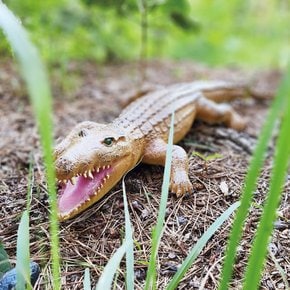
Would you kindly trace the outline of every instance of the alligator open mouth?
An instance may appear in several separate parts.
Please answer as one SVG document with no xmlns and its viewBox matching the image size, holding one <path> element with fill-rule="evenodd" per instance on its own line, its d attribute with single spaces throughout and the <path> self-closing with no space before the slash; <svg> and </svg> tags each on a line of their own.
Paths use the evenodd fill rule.
<svg viewBox="0 0 290 290">
<path fill-rule="evenodd" d="M 65 220 L 79 213 L 81 209 L 86 208 L 99 199 L 103 196 L 102 190 L 108 181 L 113 170 L 113 166 L 109 165 L 103 166 L 97 166 L 91 169 L 76 174 L 71 178 L 67 180 L 59 180 L 59 192 L 58 203 L 59 217 L 61 220 Z"/>
</svg>

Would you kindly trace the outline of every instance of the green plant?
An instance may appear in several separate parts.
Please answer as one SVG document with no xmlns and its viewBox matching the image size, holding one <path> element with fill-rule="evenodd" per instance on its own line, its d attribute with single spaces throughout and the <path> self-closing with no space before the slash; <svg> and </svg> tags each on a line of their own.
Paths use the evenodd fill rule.
<svg viewBox="0 0 290 290">
<path fill-rule="evenodd" d="M 228 285 L 233 271 L 234 262 L 237 246 L 242 234 L 242 229 L 249 211 L 253 195 L 257 182 L 267 151 L 267 146 L 276 123 L 281 118 L 281 112 L 283 112 L 281 129 L 277 143 L 276 154 L 274 160 L 274 166 L 271 181 L 271 185 L 257 234 L 251 254 L 251 256 L 245 278 L 245 287 L 254 287 L 250 289 L 256 289 L 261 272 L 264 259 L 267 248 L 267 242 L 272 231 L 276 210 L 278 206 L 281 194 L 281 190 L 284 182 L 284 177 L 288 167 L 290 142 L 288 136 L 290 121 L 290 104 L 289 100 L 290 84 L 290 68 L 288 71 L 282 83 L 279 88 L 277 95 L 273 103 L 263 128 L 250 165 L 247 174 L 241 201 L 241 205 L 237 213 L 233 226 L 230 237 L 223 269 L 221 281 L 219 289 L 228 289 Z"/>
<path fill-rule="evenodd" d="M 289 97 L 290 87 L 290 66 L 288 72 L 278 93 L 278 97 L 283 98 L 284 102 L 283 112 L 278 139 L 276 145 L 276 149 L 270 183 L 269 191 L 266 198 L 266 202 L 264 206 L 263 211 L 251 251 L 249 260 L 245 275 L 244 289 L 248 289 L 251 287 L 258 289 L 260 280 L 267 251 L 269 240 L 273 229 L 276 216 L 276 212 L 281 199 L 281 195 L 287 172 L 288 172 L 290 156 L 290 142 L 289 138 L 290 126 L 290 101 Z"/>
<path fill-rule="evenodd" d="M 17 280 L 16 289 L 19 290 L 24 289 L 24 285 L 26 285 L 26 289 L 29 290 L 33 288 L 30 284 L 30 269 L 29 265 L 30 261 L 29 240 L 29 217 L 28 210 L 26 210 L 22 215 L 17 234 L 17 259 L 16 266 Z"/>
<path fill-rule="evenodd" d="M 186 258 L 172 279 L 169 283 L 166 289 L 169 290 L 173 290 L 177 288 L 179 283 L 183 277 L 186 272 L 193 263 L 194 261 L 198 256 L 208 241 L 215 233 L 221 226 L 230 216 L 240 205 L 240 202 L 236 202 L 227 209 L 223 214 L 218 217 L 215 221 L 206 231 L 199 239 L 196 244 L 191 250 Z"/>
<path fill-rule="evenodd" d="M 121 0 L 102 1 L 78 0 L 70 1 L 64 0 L 36 1 L 6 0 L 7 5 L 20 16 L 21 20 L 31 33 L 32 38 L 40 49 L 42 55 L 50 64 L 59 63 L 65 63 L 69 60 L 96 60 L 100 62 L 119 60 L 137 60 L 140 56 L 141 45 L 144 48 L 142 56 L 155 59 L 159 57 L 181 59 L 192 59 L 214 65 L 236 64 L 240 66 L 285 67 L 289 59 L 288 38 L 288 23 L 290 11 L 286 1 L 264 0 L 250 1 L 234 0 L 230 3 L 224 0 L 213 2 L 198 0 L 167 1 L 153 0 Z M 8 45 L 4 42 L 0 42 L 0 51 L 9 54 Z M 141 25 L 141 17 L 146 17 L 147 25 Z M 144 37 L 146 30 L 147 40 L 141 41 L 142 28 Z"/>
<path fill-rule="evenodd" d="M 147 273 L 145 287 L 144 289 L 156 289 L 156 260 L 159 246 L 164 228 L 164 222 L 166 209 L 166 205 L 167 201 L 170 181 L 171 163 L 172 159 L 173 137 L 174 123 L 174 112 L 172 115 L 169 135 L 168 138 L 168 144 L 166 154 L 166 159 L 165 164 L 163 181 L 162 185 L 161 198 L 158 214 L 157 222 L 156 226 L 153 227 L 152 232 L 151 253 Z"/>
<path fill-rule="evenodd" d="M 134 288 L 134 249 L 133 236 L 132 225 L 131 225 L 129 212 L 127 199 L 126 192 L 124 177 L 123 177 L 122 181 L 123 195 L 124 204 L 125 218 L 125 241 L 127 242 L 128 246 L 126 252 L 126 289 L 129 290 L 133 290 Z"/>
<path fill-rule="evenodd" d="M 197 156 L 202 159 L 202 160 L 206 162 L 221 158 L 224 157 L 221 154 L 217 153 L 212 154 L 208 155 L 205 155 L 199 152 L 195 151 L 196 152 L 192 152 L 192 156 Z"/>
<path fill-rule="evenodd" d="M 29 93 L 30 98 L 34 111 L 37 122 L 41 140 L 44 160 L 46 167 L 47 180 L 50 202 L 50 220 L 51 242 L 53 276 L 54 284 L 54 289 L 60 289 L 60 272 L 59 253 L 57 206 L 55 184 L 55 177 L 52 150 L 52 122 L 51 118 L 52 108 L 52 99 L 49 84 L 46 76 L 45 69 L 39 57 L 36 49 L 32 44 L 29 39 L 26 32 L 19 21 L 7 7 L 0 1 L 0 26 L 3 30 L 19 62 L 22 75 L 26 83 Z"/>
<path fill-rule="evenodd" d="M 90 274 L 89 268 L 86 268 L 85 271 L 84 281 L 83 286 L 84 290 L 91 290 L 91 287 Z"/>
</svg>

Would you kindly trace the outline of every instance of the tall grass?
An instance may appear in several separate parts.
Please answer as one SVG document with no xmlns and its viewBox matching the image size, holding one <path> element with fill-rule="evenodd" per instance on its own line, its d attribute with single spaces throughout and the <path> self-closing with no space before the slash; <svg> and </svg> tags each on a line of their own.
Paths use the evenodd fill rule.
<svg viewBox="0 0 290 290">
<path fill-rule="evenodd" d="M 120 263 L 123 257 L 128 249 L 130 245 L 130 240 L 125 239 L 124 243 L 118 248 L 109 261 L 105 267 L 101 276 L 98 281 L 98 282 L 96 286 L 96 290 L 112 289 L 111 288 L 111 287 L 114 276 L 118 269 Z"/>
<path fill-rule="evenodd" d="M 169 283 L 166 289 L 167 290 L 173 290 L 177 288 L 179 283 L 186 273 L 187 271 L 201 252 L 208 241 L 215 233 L 221 226 L 230 216 L 240 205 L 240 202 L 237 202 L 232 205 L 215 220 L 214 222 L 205 232 L 199 239 L 196 243 L 194 247 L 191 249 L 188 255 L 172 279 Z"/>
<path fill-rule="evenodd" d="M 16 290 L 20 290 L 25 289 L 23 285 L 27 284 L 26 289 L 28 290 L 32 289 L 31 285 L 30 284 L 30 268 L 29 263 L 30 265 L 29 236 L 29 217 L 28 210 L 26 210 L 22 215 L 17 234 L 17 253 L 16 272 L 17 282 L 16 286 Z"/>
<path fill-rule="evenodd" d="M 288 136 L 290 130 L 286 131 L 290 123 L 286 124 L 289 119 L 290 72 L 288 68 L 288 72 L 280 86 L 276 97 L 272 105 L 263 128 L 246 176 L 244 189 L 241 200 L 241 205 L 237 213 L 231 232 L 220 283 L 219 289 L 224 290 L 228 289 L 228 285 L 231 278 L 238 244 L 241 238 L 245 221 L 248 214 L 255 189 L 257 185 L 257 181 L 267 152 L 267 147 L 274 128 L 281 116 L 284 116 L 283 124 L 277 146 L 277 151 L 274 162 L 274 171 L 271 180 L 271 184 L 270 193 L 267 199 L 267 204 L 265 208 L 261 224 L 257 233 L 259 244 L 257 244 L 257 239 L 251 255 L 255 257 L 250 260 L 250 267 L 246 274 L 247 285 L 252 287 L 244 289 L 255 289 L 254 285 L 251 281 L 260 277 L 262 261 L 264 261 L 268 239 L 273 227 L 273 223 L 283 183 L 283 179 L 287 170 L 289 155 L 290 140 Z M 254 265 L 259 259 L 259 265 Z"/>
<path fill-rule="evenodd" d="M 276 212 L 281 198 L 281 194 L 289 165 L 290 149 L 290 140 L 289 136 L 290 128 L 290 67 L 287 76 L 286 76 L 279 92 L 278 98 L 283 96 L 285 101 L 285 105 L 282 112 L 281 126 L 276 145 L 275 156 L 271 177 L 269 190 L 254 242 L 252 247 L 248 264 L 245 276 L 244 289 L 251 289 L 249 288 L 258 289 L 260 279 L 267 250 L 270 237 L 273 229 L 276 216 Z"/>
<path fill-rule="evenodd" d="M 59 248 L 57 210 L 57 202 L 55 186 L 55 175 L 53 162 L 52 145 L 52 101 L 50 89 L 45 70 L 36 49 L 30 41 L 28 36 L 20 21 L 13 14 L 1 1 L 0 3 L 0 26 L 3 30 L 19 63 L 21 72 L 27 86 L 30 98 L 34 111 L 40 135 L 44 160 L 45 164 L 50 203 L 50 221 L 51 243 L 53 279 L 54 289 L 60 289 L 60 277 Z"/>
<path fill-rule="evenodd" d="M 123 177 L 122 181 L 123 195 L 124 204 L 125 220 L 125 240 L 128 244 L 128 246 L 126 252 L 126 289 L 129 290 L 133 290 L 134 288 L 134 251 L 133 234 L 132 225 L 130 221 L 130 217 L 129 213 L 128 204 L 127 200 L 125 182 Z"/>
<path fill-rule="evenodd" d="M 164 176 L 162 186 L 162 191 L 156 226 L 152 229 L 152 245 L 150 258 L 147 273 L 146 281 L 144 289 L 147 290 L 152 289 L 156 289 L 156 264 L 158 249 L 164 229 L 164 222 L 169 189 L 171 168 L 172 154 L 173 143 L 174 121 L 174 112 L 172 115 L 170 128 L 168 140 L 168 144 L 166 154 L 166 158 L 164 172 Z"/>
<path fill-rule="evenodd" d="M 83 289 L 86 290 L 91 290 L 91 287 L 90 274 L 89 268 L 86 268 L 85 271 L 83 286 Z"/>
</svg>

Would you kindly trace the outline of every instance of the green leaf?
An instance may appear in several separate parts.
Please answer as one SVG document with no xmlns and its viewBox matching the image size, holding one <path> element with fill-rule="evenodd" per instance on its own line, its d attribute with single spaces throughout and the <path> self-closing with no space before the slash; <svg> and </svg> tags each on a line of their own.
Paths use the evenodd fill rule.
<svg viewBox="0 0 290 290">
<path fill-rule="evenodd" d="M 281 112 L 285 106 L 285 100 L 287 97 L 287 90 L 289 93 L 289 80 L 285 78 L 271 107 L 263 127 L 248 170 L 241 199 L 241 205 L 236 215 L 230 235 L 230 237 L 226 252 L 226 256 L 222 272 L 220 285 L 219 286 L 219 290 L 228 290 L 228 285 L 232 275 L 237 247 L 243 231 L 243 227 L 250 207 L 254 191 L 257 185 L 257 181 L 267 152 L 267 146 L 271 137 L 274 128 Z"/>
<path fill-rule="evenodd" d="M 209 155 L 205 155 L 199 152 L 195 151 L 193 153 L 192 151 L 192 156 L 197 156 L 203 160 L 205 161 L 209 161 L 222 158 L 224 156 L 218 153 L 211 154 Z"/>
<path fill-rule="evenodd" d="M 271 177 L 269 192 L 266 198 L 266 201 L 251 251 L 249 260 L 245 275 L 245 280 L 243 285 L 243 289 L 258 289 L 265 259 L 268 245 L 271 234 L 273 230 L 276 213 L 278 207 L 281 199 L 281 194 L 289 166 L 290 149 L 290 140 L 289 136 L 290 128 L 290 100 L 289 96 L 290 92 L 290 68 L 289 66 L 288 73 L 285 78 L 284 87 L 280 92 L 286 100 L 286 106 L 284 106 L 282 111 L 283 115 L 281 126 L 276 146 L 274 161 Z"/>
<path fill-rule="evenodd" d="M 196 21 L 190 18 L 190 17 L 179 12 L 173 11 L 175 12 L 171 12 L 170 17 L 171 19 L 174 23 L 176 25 L 180 28 L 187 31 L 198 32 L 199 32 L 201 28 L 200 24 Z"/>
<path fill-rule="evenodd" d="M 181 266 L 171 280 L 166 289 L 168 290 L 172 290 L 176 289 L 180 281 L 183 277 L 186 272 L 193 263 L 194 261 L 198 256 L 209 240 L 221 226 L 240 205 L 240 202 L 236 202 L 227 209 L 223 214 L 218 217 L 215 221 L 206 231 L 200 238 L 190 252 L 187 257 L 184 261 Z"/>
<path fill-rule="evenodd" d="M 124 176 L 122 180 L 123 196 L 125 215 L 125 241 L 128 245 L 126 252 L 126 289 L 129 290 L 133 290 L 134 288 L 134 255 L 133 251 L 134 249 L 133 236 L 133 232 L 129 214 L 128 205 L 126 194 L 126 189 L 125 187 Z"/>
<path fill-rule="evenodd" d="M 50 89 L 45 70 L 37 51 L 30 41 L 25 29 L 21 25 L 21 23 L 7 7 L 0 0 L 0 26 L 3 30 L 19 62 L 22 74 L 28 88 L 30 99 L 35 113 L 41 140 L 42 148 L 46 170 L 47 179 L 51 210 L 50 219 L 51 246 L 52 258 L 53 289 L 60 289 L 60 276 L 59 247 L 57 209 L 57 201 L 55 185 L 55 176 L 52 149 L 52 101 Z"/>
<path fill-rule="evenodd" d="M 1 277 L 1 276 L 12 268 L 12 267 L 9 261 L 9 257 L 4 248 L 2 243 L 0 241 L 0 279 Z"/>
<path fill-rule="evenodd" d="M 86 268 L 85 271 L 84 280 L 83 284 L 84 290 L 91 290 L 91 283 L 90 276 L 90 272 L 89 268 Z"/>
<path fill-rule="evenodd" d="M 16 277 L 17 281 L 16 288 L 18 290 L 25 289 L 24 285 L 28 285 L 26 289 L 32 289 L 31 285 L 30 284 L 30 262 L 29 239 L 29 217 L 28 212 L 27 210 L 23 212 L 19 226 L 17 234 L 17 250 L 16 273 Z"/>
<path fill-rule="evenodd" d="M 166 10 L 166 11 L 171 12 L 177 12 L 180 14 L 187 14 L 191 7 L 190 6 L 188 1 L 186 0 L 177 0 L 179 1 L 173 0 L 167 0 L 163 5 Z"/>
<path fill-rule="evenodd" d="M 167 147 L 165 164 L 163 182 L 162 187 L 161 198 L 156 226 L 152 229 L 152 246 L 149 264 L 147 272 L 146 281 L 144 289 L 147 290 L 152 289 L 156 289 L 156 262 L 158 249 L 160 242 L 164 229 L 164 222 L 167 202 L 169 189 L 170 179 L 171 166 L 172 156 L 173 143 L 174 125 L 174 113 L 172 113 L 171 123 L 170 128 Z"/>
<path fill-rule="evenodd" d="M 119 265 L 126 251 L 129 244 L 128 242 L 124 242 L 117 250 L 114 254 L 110 259 L 104 269 L 102 274 L 99 279 L 95 289 L 98 290 L 111 289 L 112 282 L 114 278 L 114 276 L 117 271 L 119 267 Z"/>
</svg>

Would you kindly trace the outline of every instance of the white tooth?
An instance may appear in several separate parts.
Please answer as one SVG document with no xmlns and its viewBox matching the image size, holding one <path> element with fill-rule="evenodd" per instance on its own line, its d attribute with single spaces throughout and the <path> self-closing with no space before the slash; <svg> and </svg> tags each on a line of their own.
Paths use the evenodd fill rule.
<svg viewBox="0 0 290 290">
<path fill-rule="evenodd" d="M 95 193 L 94 191 L 94 195 L 97 195 L 98 194 L 97 190 Z"/>
<path fill-rule="evenodd" d="M 66 185 L 67 181 L 65 178 L 63 181 Z"/>
<path fill-rule="evenodd" d="M 108 173 L 106 176 L 107 180 L 110 176 Z"/>
<path fill-rule="evenodd" d="M 110 165 L 107 165 L 107 169 L 111 168 L 110 167 Z"/>
<path fill-rule="evenodd" d="M 97 174 L 98 173 L 100 169 L 99 166 L 96 170 Z"/>
<path fill-rule="evenodd" d="M 103 166 L 102 169 L 105 170 L 106 166 Z"/>
<path fill-rule="evenodd" d="M 87 172 L 84 172 L 83 175 L 86 179 L 87 177 Z"/>
<path fill-rule="evenodd" d="M 71 180 L 70 180 L 73 185 L 77 184 L 76 183 L 76 177 L 72 177 Z"/>
<path fill-rule="evenodd" d="M 88 175 L 92 180 L 94 178 L 92 173 L 89 169 L 88 174 Z"/>
<path fill-rule="evenodd" d="M 100 188 L 103 188 L 103 184 L 102 185 L 101 183 Z"/>
</svg>

